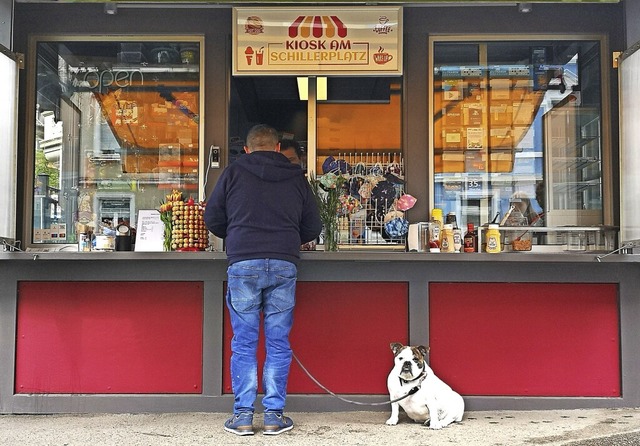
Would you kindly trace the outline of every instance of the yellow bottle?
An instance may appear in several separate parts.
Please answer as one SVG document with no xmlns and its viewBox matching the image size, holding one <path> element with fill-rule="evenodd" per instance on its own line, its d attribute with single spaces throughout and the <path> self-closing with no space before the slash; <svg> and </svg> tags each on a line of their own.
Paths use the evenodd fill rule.
<svg viewBox="0 0 640 446">
<path fill-rule="evenodd" d="M 443 227 L 443 230 L 441 234 L 441 252 L 455 252 L 454 246 L 454 242 L 453 225 L 449 224 L 445 224 Z"/>
<path fill-rule="evenodd" d="M 500 236 L 499 225 L 495 224 L 490 224 L 487 229 L 485 234 L 486 242 L 486 253 L 501 253 L 501 245 Z"/>
</svg>

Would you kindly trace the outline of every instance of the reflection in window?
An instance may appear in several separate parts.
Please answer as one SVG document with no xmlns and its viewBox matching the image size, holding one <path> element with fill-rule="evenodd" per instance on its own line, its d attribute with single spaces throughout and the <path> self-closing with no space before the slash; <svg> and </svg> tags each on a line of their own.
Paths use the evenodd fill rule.
<svg viewBox="0 0 640 446">
<path fill-rule="evenodd" d="M 603 223 L 600 50 L 600 41 L 511 41 L 473 42 L 433 42 L 433 137 L 434 207 L 443 208 L 445 213 L 455 212 L 459 223 L 481 225 L 506 214 L 512 205 L 526 201 L 529 206 L 529 224 L 548 226 L 575 225 L 598 225 Z"/>
<path fill-rule="evenodd" d="M 156 209 L 172 189 L 178 189 L 197 199 L 199 182 L 200 96 L 199 41 L 118 41 L 113 42 L 75 41 L 38 42 L 37 47 L 35 152 L 32 243 L 75 243 L 77 228 L 98 234 L 112 230 L 120 223 L 135 227 L 137 209 Z"/>
</svg>

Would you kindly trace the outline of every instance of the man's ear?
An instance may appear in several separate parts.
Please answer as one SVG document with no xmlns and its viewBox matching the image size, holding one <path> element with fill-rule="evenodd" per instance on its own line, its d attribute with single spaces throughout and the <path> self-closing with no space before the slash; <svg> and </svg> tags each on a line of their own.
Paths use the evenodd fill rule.
<svg viewBox="0 0 640 446">
<path fill-rule="evenodd" d="M 281 150 L 281 144 L 280 142 L 276 145 L 275 152 L 280 152 Z"/>
<path fill-rule="evenodd" d="M 248 146 L 244 146 L 244 150 L 246 154 L 251 153 L 251 152 Z"/>
</svg>

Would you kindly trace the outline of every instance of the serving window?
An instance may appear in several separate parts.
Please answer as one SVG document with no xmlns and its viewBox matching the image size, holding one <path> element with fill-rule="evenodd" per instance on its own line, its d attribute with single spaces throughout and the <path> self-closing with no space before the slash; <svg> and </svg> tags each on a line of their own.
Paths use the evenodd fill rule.
<svg viewBox="0 0 640 446">
<path fill-rule="evenodd" d="M 30 90 L 35 118 L 31 143 L 33 157 L 28 178 L 33 179 L 33 194 L 31 198 L 31 217 L 25 233 L 30 235 L 28 244 L 54 244 L 77 243 L 78 228 L 96 233 L 105 227 L 114 228 L 121 223 L 135 228 L 137 209 L 156 209 L 172 189 L 178 189 L 196 198 L 200 195 L 202 123 L 202 74 L 200 69 L 203 41 L 198 37 L 141 38 L 108 36 L 100 40 L 35 37 L 31 42 L 32 61 Z"/>
</svg>

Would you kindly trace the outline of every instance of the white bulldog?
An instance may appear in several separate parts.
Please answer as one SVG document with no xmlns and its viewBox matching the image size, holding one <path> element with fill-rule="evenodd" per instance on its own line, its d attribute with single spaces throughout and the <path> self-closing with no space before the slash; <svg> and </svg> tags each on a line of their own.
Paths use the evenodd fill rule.
<svg viewBox="0 0 640 446">
<path fill-rule="evenodd" d="M 399 343 L 392 343 L 390 347 L 394 354 L 394 366 L 388 377 L 387 384 L 391 401 L 395 400 L 408 394 L 409 396 L 397 402 L 391 403 L 391 417 L 386 421 L 386 425 L 397 425 L 399 418 L 399 407 L 403 409 L 412 420 L 423 423 L 433 429 L 440 429 L 456 421 L 461 421 L 464 413 L 464 402 L 462 397 L 436 376 L 425 360 L 429 348 L 422 346 L 404 346 Z"/>
</svg>

